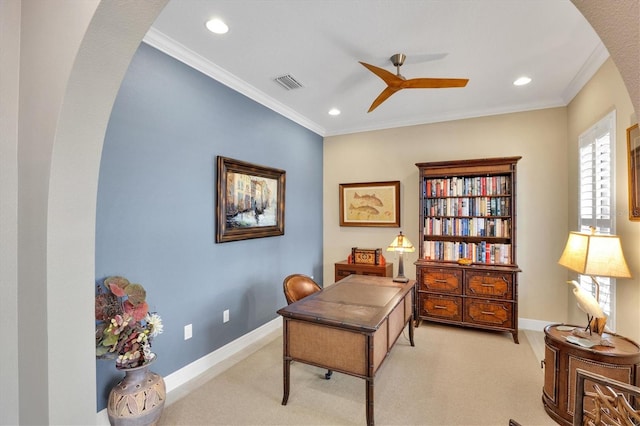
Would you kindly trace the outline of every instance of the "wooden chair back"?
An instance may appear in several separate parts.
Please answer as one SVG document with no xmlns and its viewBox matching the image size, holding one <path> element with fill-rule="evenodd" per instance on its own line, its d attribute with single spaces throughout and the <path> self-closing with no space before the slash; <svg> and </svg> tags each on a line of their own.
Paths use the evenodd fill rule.
<svg viewBox="0 0 640 426">
<path fill-rule="evenodd" d="M 638 405 L 640 401 L 640 388 L 632 385 L 581 369 L 577 369 L 574 418 L 573 426 L 615 425 L 632 426 L 640 424 L 640 413 Z M 587 397 L 592 399 L 594 408 L 590 410 L 585 410 L 584 404 Z"/>
<path fill-rule="evenodd" d="M 286 277 L 283 282 L 284 293 L 288 304 L 292 303 L 321 290 L 321 287 L 309 276 L 302 274 L 293 274 Z"/>
</svg>

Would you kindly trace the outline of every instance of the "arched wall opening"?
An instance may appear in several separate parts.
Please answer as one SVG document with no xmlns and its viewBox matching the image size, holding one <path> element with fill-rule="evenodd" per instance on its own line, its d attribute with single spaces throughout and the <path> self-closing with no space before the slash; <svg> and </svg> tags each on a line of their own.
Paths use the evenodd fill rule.
<svg viewBox="0 0 640 426">
<path fill-rule="evenodd" d="M 141 2 L 101 0 L 88 26 L 73 65 L 64 97 L 53 144 L 50 167 L 46 238 L 47 243 L 46 268 L 48 343 L 48 424 L 96 424 L 96 411 L 95 346 L 76 343 L 94 341 L 94 286 L 89 284 L 95 281 L 95 229 L 97 185 L 103 141 L 115 98 L 130 62 L 144 36 L 168 0 L 152 0 Z M 21 418 L 30 409 L 29 402 L 21 399 Z M 75 324 L 73 332 L 55 324 Z"/>
<path fill-rule="evenodd" d="M 112 106 L 129 63 L 143 37 L 168 0 L 137 2 L 110 0 L 101 0 L 89 25 L 73 66 L 62 105 L 50 160 L 46 238 L 47 244 L 46 261 L 47 315 L 49 351 L 48 358 L 48 388 L 45 396 L 48 400 L 48 423 L 53 424 L 91 424 L 95 422 L 95 354 L 93 345 L 77 345 L 78 341 L 93 341 L 93 286 L 87 285 L 95 280 L 95 227 L 97 183 L 103 141 Z M 607 10 L 591 7 L 600 0 L 575 1 L 577 8 L 590 20 L 599 34 L 606 33 L 606 37 L 601 36 L 616 63 L 621 60 L 619 52 L 630 47 L 628 41 L 608 32 L 606 14 L 616 19 L 612 6 Z M 635 110 L 640 112 L 640 100 L 632 87 L 637 87 L 640 64 L 634 68 L 626 66 L 620 69 L 629 90 Z M 79 324 L 80 333 L 70 334 L 66 328 L 54 325 L 72 323 Z M 640 28 L 637 14 L 628 18 L 629 24 Z M 20 400 L 21 411 L 29 410 L 28 401 Z M 70 371 L 74 377 L 73 387 L 68 384 Z M 640 49 L 637 36 L 635 42 L 636 53 Z M 60 368 L 61 365 L 72 365 L 73 369 Z M 606 18 L 591 19 L 593 14 Z"/>
</svg>

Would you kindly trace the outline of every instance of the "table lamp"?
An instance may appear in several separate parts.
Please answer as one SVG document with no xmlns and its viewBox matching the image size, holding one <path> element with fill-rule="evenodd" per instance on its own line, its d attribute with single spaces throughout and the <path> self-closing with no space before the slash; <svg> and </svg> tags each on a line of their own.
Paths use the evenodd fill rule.
<svg viewBox="0 0 640 426">
<path fill-rule="evenodd" d="M 413 244 L 402 234 L 402 230 L 400 232 L 395 238 L 392 242 L 387 248 L 387 251 L 393 251 L 399 253 L 399 257 L 398 276 L 393 279 L 394 282 L 400 282 L 405 283 L 410 280 L 404 276 L 403 257 L 403 252 L 414 252 L 415 250 Z"/>
<path fill-rule="evenodd" d="M 565 248 L 558 262 L 561 265 L 580 274 L 590 276 L 595 286 L 596 292 L 595 299 L 588 293 L 578 289 L 574 290 L 580 308 L 587 313 L 589 322 L 587 327 L 588 331 L 594 331 L 598 334 L 602 334 L 607 317 L 602 318 L 598 313 L 600 285 L 595 276 L 601 276 L 615 278 L 631 278 L 630 272 L 623 254 L 619 237 L 615 235 L 596 234 L 593 226 L 590 233 L 570 232 Z"/>
</svg>

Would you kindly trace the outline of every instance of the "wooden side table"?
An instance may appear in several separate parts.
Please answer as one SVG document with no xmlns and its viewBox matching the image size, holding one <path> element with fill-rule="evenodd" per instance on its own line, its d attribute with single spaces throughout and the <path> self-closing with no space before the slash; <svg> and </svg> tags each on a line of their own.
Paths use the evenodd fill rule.
<svg viewBox="0 0 640 426">
<path fill-rule="evenodd" d="M 393 263 L 387 263 L 383 265 L 359 264 L 348 263 L 346 260 L 335 263 L 335 282 L 336 282 L 350 275 L 368 275 L 386 277 L 393 277 Z"/>
<path fill-rule="evenodd" d="M 547 414 L 560 424 L 569 426 L 573 424 L 574 404 L 576 388 L 576 369 L 582 369 L 637 386 L 640 385 L 640 346 L 631 340 L 615 334 L 604 333 L 603 337 L 608 337 L 614 343 L 615 347 L 597 346 L 587 348 L 568 342 L 566 337 L 571 335 L 571 331 L 564 328 L 579 328 L 581 327 L 556 324 L 545 327 L 544 331 L 545 335 L 544 384 L 542 396 L 542 401 Z M 593 407 L 592 402 L 585 400 L 585 410 Z M 592 383 L 587 380 L 585 388 L 592 391 Z"/>
</svg>

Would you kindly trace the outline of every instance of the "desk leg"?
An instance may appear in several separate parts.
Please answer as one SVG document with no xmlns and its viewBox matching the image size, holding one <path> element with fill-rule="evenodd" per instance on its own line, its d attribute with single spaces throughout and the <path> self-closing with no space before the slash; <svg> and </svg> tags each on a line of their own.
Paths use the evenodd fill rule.
<svg viewBox="0 0 640 426">
<path fill-rule="evenodd" d="M 368 426 L 374 426 L 374 379 L 369 377 L 366 381 L 366 421 Z"/>
<path fill-rule="evenodd" d="M 368 426 L 374 426 L 374 382 L 375 374 L 374 365 L 375 351 L 373 335 L 369 334 L 366 338 L 367 352 L 367 367 L 368 375 L 365 379 L 366 393 L 366 421 Z"/>
<path fill-rule="evenodd" d="M 285 317 L 283 325 L 283 394 L 282 405 L 286 405 L 288 400 L 289 395 L 290 381 L 290 369 L 291 359 L 289 355 L 288 344 L 288 331 L 289 321 Z"/>
<path fill-rule="evenodd" d="M 416 289 L 415 284 L 411 292 L 412 301 L 411 305 L 413 310 L 412 314 L 409 320 L 409 337 L 412 348 L 414 345 L 414 322 L 416 328 L 419 324 L 416 313 L 417 313 L 416 298 Z"/>
<path fill-rule="evenodd" d="M 283 364 L 283 386 L 284 390 L 282 402 L 282 405 L 286 405 L 288 401 L 289 392 L 290 384 L 290 368 L 291 360 L 285 358 Z"/>
<path fill-rule="evenodd" d="M 413 321 L 415 324 L 416 328 L 420 326 L 421 321 L 419 317 L 419 304 L 418 306 L 419 300 L 417 296 L 418 296 L 416 292 L 416 287 L 414 286 L 412 290 L 413 304 Z"/>
<path fill-rule="evenodd" d="M 411 318 L 409 321 L 409 337 L 411 346 L 413 347 L 415 346 L 414 341 L 414 322 Z"/>
</svg>

